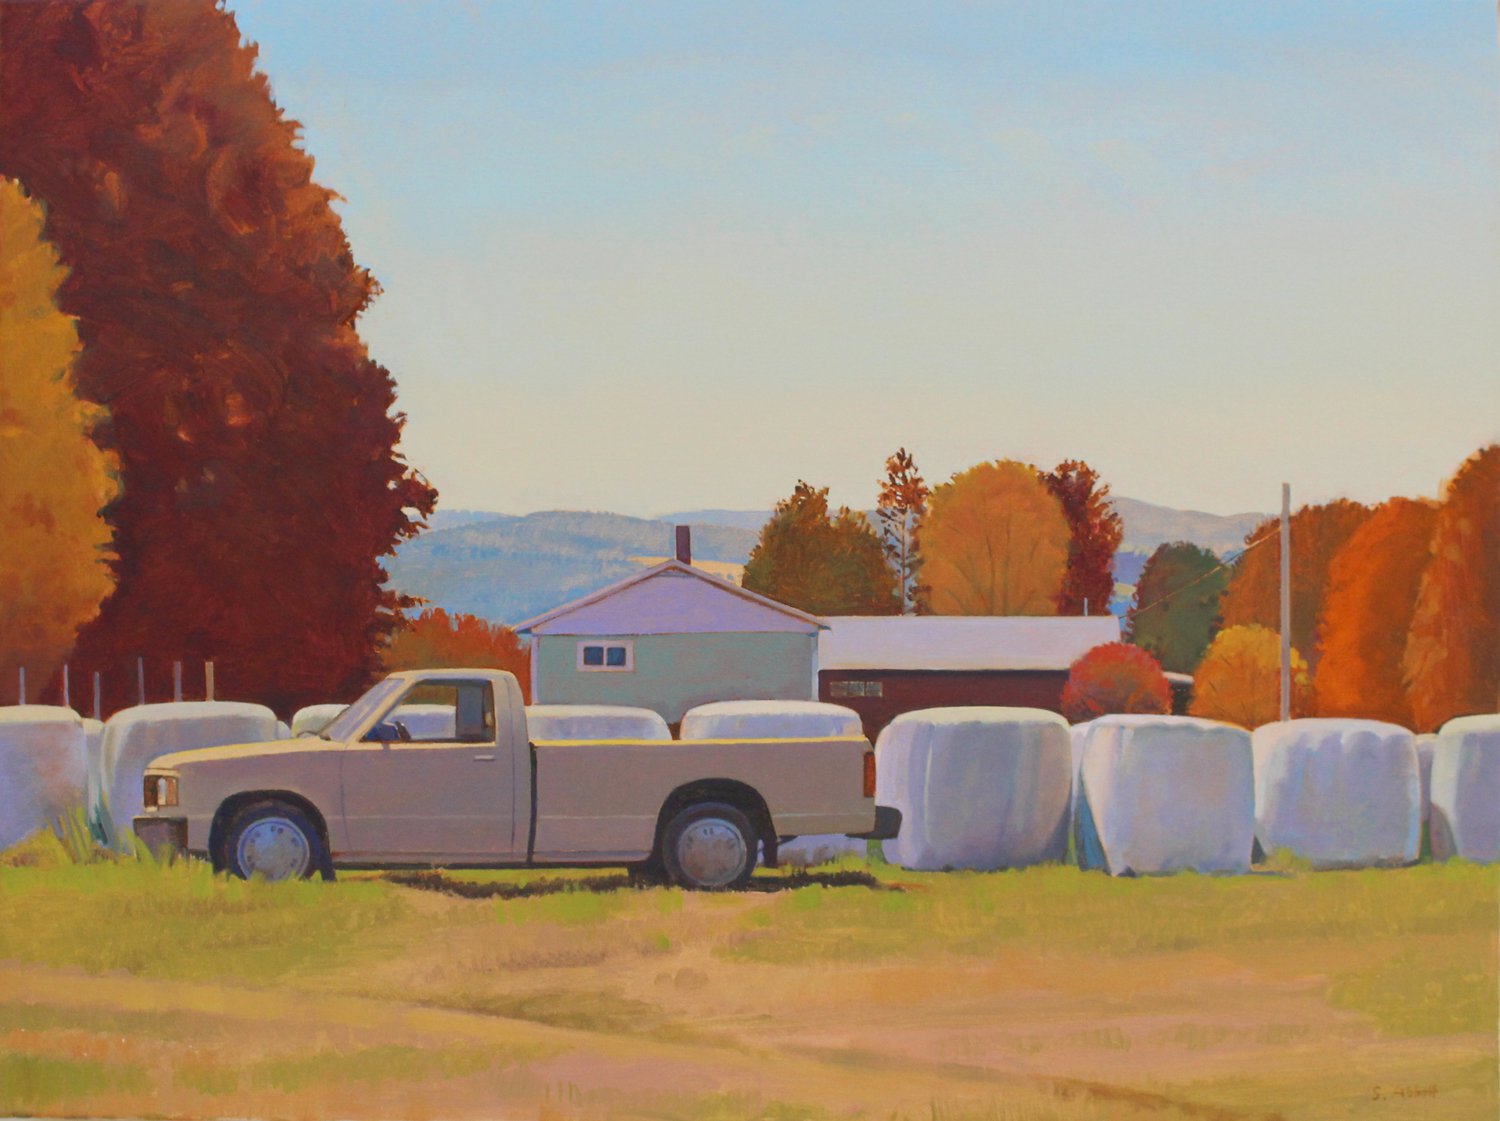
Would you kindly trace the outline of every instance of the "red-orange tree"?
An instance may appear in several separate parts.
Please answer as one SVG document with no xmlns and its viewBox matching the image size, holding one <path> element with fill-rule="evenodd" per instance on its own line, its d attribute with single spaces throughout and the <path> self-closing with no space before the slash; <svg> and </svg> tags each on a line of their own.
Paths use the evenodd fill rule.
<svg viewBox="0 0 1500 1121">
<path fill-rule="evenodd" d="M 1314 677 L 1315 707 L 1319 715 L 1371 718 L 1409 726 L 1414 722 L 1402 675 L 1401 661 L 1423 571 L 1427 564 L 1437 510 L 1432 503 L 1395 498 L 1381 506 L 1350 537 L 1331 562 L 1319 644 L 1322 652 Z"/>
<path fill-rule="evenodd" d="M 1158 662 L 1145 649 L 1126 643 L 1109 643 L 1092 648 L 1072 664 L 1061 698 L 1062 713 L 1071 722 L 1080 723 L 1110 713 L 1169 713 L 1172 707 L 1170 686 Z"/>
<path fill-rule="evenodd" d="M 1083 615 L 1086 607 L 1095 615 L 1108 612 L 1114 586 L 1113 561 L 1123 535 L 1123 523 L 1109 502 L 1109 485 L 1099 485 L 1099 474 L 1082 461 L 1066 460 L 1050 472 L 1039 472 L 1038 477 L 1061 504 L 1069 525 L 1070 536 L 1066 571 L 1057 600 L 1057 614 L 1062 615 Z"/>
<path fill-rule="evenodd" d="M 508 628 L 469 614 L 450 614 L 440 608 L 423 609 L 415 618 L 404 621 L 381 653 L 382 667 L 388 671 L 430 668 L 485 668 L 505 670 L 516 676 L 525 699 L 530 700 L 530 649 Z"/>
<path fill-rule="evenodd" d="M 1429 564 L 1423 573 L 1403 659 L 1403 669 L 1417 730 L 1432 730 L 1454 716 L 1495 711 L 1500 705 L 1500 445 L 1488 445 L 1466 461 L 1450 484 L 1436 520 Z"/>
<path fill-rule="evenodd" d="M 434 493 L 394 452 L 402 425 L 389 373 L 367 357 L 354 323 L 376 289 L 372 278 L 354 263 L 329 191 L 312 181 L 312 159 L 298 146 L 298 125 L 282 116 L 230 13 L 206 0 L 143 5 L 94 1 L 0 5 L 0 173 L 16 178 L 48 206 L 47 234 L 71 270 L 59 304 L 77 319 L 84 350 L 74 368 L 80 397 L 110 405 L 111 421 L 96 437 L 119 457 L 123 494 L 107 512 L 115 531 L 117 588 L 81 636 L 76 660 L 103 671 L 112 707 L 124 700 L 135 654 L 161 675 L 172 658 L 217 660 L 221 692 L 289 709 L 326 696 L 356 693 L 376 668 L 377 650 L 396 622 L 401 600 L 385 589 L 380 561 L 432 507 Z M 158 676 L 147 687 L 160 694 L 167 682 Z"/>
<path fill-rule="evenodd" d="M 1321 617 L 1330 565 L 1334 556 L 1371 513 L 1369 507 L 1342 499 L 1323 505 L 1304 506 L 1291 517 L 1291 578 L 1292 644 L 1307 653 L 1309 666 L 1317 666 L 1317 625 Z M 1279 580 L 1280 558 L 1279 519 L 1268 519 L 1246 537 L 1247 550 L 1235 561 L 1234 570 L 1219 608 L 1224 627 L 1253 624 L 1279 631 Z"/>
</svg>

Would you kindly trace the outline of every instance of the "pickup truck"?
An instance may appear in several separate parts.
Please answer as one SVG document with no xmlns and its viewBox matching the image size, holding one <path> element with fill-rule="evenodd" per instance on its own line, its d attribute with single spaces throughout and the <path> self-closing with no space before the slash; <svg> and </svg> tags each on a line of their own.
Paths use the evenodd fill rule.
<svg viewBox="0 0 1500 1121">
<path fill-rule="evenodd" d="M 748 882 L 761 852 L 774 867 L 778 842 L 800 834 L 840 834 L 875 839 L 892 838 L 899 828 L 900 812 L 875 805 L 875 757 L 864 736 L 765 739 L 530 741 L 520 688 L 512 674 L 494 670 L 444 669 L 392 673 L 313 737 L 175 752 L 153 760 L 144 773 L 145 810 L 132 824 L 147 847 L 207 857 L 219 871 L 274 880 L 334 875 L 335 868 L 447 867 L 454 868 L 625 865 L 693 889 L 737 888 Z M 414 733 L 402 719 L 403 707 L 431 716 L 435 705 L 451 711 L 452 721 L 428 721 Z"/>
</svg>

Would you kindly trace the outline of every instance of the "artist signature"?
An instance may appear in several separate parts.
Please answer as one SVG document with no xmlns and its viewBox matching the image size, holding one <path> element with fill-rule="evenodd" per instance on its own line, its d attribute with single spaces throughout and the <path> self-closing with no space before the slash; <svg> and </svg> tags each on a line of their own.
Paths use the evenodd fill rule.
<svg viewBox="0 0 1500 1121">
<path fill-rule="evenodd" d="M 1429 1085 L 1373 1086 L 1371 1092 L 1372 1100 L 1378 1101 L 1410 1098 L 1431 1097 L 1436 1097 L 1438 1093 L 1438 1088 L 1434 1083 Z"/>
</svg>

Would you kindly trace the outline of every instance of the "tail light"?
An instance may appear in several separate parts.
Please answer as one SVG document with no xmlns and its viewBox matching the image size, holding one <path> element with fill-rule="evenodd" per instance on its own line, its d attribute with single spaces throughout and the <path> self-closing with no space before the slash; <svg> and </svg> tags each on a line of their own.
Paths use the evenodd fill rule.
<svg viewBox="0 0 1500 1121">
<path fill-rule="evenodd" d="M 865 751 L 863 761 L 863 796 L 867 798 L 874 798 L 876 791 L 876 759 L 873 751 Z"/>
</svg>

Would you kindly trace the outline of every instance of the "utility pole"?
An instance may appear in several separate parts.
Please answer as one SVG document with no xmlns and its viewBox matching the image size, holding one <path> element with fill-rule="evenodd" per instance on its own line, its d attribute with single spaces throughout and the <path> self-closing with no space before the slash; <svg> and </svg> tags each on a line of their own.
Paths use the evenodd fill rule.
<svg viewBox="0 0 1500 1121">
<path fill-rule="evenodd" d="M 1280 721 L 1290 720 L 1291 708 L 1291 625 L 1290 568 L 1291 543 L 1290 526 L 1290 483 L 1283 483 L 1280 529 Z"/>
</svg>

